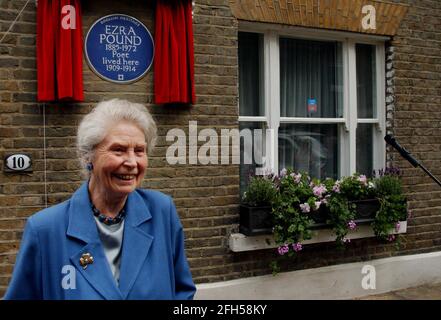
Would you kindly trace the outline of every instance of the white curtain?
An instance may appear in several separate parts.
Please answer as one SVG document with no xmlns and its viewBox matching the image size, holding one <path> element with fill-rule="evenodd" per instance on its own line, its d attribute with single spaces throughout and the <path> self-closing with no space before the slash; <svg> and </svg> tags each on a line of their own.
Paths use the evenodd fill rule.
<svg viewBox="0 0 441 320">
<path fill-rule="evenodd" d="M 336 42 L 322 42 L 296 39 L 280 38 L 280 82 L 281 108 L 280 112 L 282 117 L 299 117 L 332 118 L 342 117 L 342 98 L 343 88 L 342 77 L 341 44 Z M 282 124 L 279 129 L 279 168 L 292 168 L 298 171 L 305 171 L 315 178 L 338 177 L 338 125 L 332 124 Z M 310 100 L 315 100 L 315 110 L 309 106 Z"/>
<path fill-rule="evenodd" d="M 248 33 L 240 32 L 239 35 L 238 53 L 239 65 L 239 106 L 240 116 L 264 116 L 264 111 L 263 104 L 260 97 L 261 93 L 260 87 L 261 59 L 260 47 L 261 43 L 261 35 L 254 33 Z"/>
<path fill-rule="evenodd" d="M 333 118 L 342 116 L 342 92 L 343 87 L 342 78 L 341 45 L 336 42 L 322 42 L 296 39 L 280 38 L 280 77 L 281 117 L 320 117 Z M 308 100 L 313 99 L 317 102 L 317 112 L 308 111 Z"/>
</svg>

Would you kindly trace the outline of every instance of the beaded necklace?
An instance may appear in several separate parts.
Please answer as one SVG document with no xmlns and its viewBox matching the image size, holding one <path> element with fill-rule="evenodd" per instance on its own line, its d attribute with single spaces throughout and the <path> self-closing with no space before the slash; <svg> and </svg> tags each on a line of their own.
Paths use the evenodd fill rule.
<svg viewBox="0 0 441 320">
<path fill-rule="evenodd" d="M 99 221 L 107 225 L 112 225 L 117 224 L 121 222 L 125 215 L 125 207 L 121 210 L 115 218 L 112 218 L 107 216 L 103 214 L 92 204 L 92 209 L 94 216 L 98 218 Z"/>
</svg>

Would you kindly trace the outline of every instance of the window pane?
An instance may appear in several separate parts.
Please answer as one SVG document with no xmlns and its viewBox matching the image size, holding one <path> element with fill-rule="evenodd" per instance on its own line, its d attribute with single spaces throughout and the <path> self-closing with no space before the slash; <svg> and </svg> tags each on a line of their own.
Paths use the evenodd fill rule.
<svg viewBox="0 0 441 320">
<path fill-rule="evenodd" d="M 303 171 L 307 172 L 313 177 L 323 179 L 327 177 L 338 178 L 339 149 L 338 138 L 338 125 L 334 124 L 313 125 L 307 124 L 281 124 L 279 131 L 279 169 L 286 168 L 292 168 L 297 171 Z"/>
<path fill-rule="evenodd" d="M 358 124 L 356 142 L 357 146 L 356 157 L 357 162 L 356 167 L 356 171 L 361 174 L 364 174 L 368 176 L 372 176 L 373 168 L 373 124 Z"/>
<path fill-rule="evenodd" d="M 265 162 L 264 158 L 265 154 L 265 123 L 261 122 L 240 122 L 240 133 L 241 137 L 240 142 L 240 192 L 241 196 L 248 184 L 250 175 L 261 174 L 265 166 Z"/>
<path fill-rule="evenodd" d="M 357 88 L 358 118 L 376 118 L 376 53 L 376 48 L 374 45 L 356 44 L 356 48 Z"/>
<path fill-rule="evenodd" d="M 261 92 L 260 87 L 261 59 L 261 50 L 260 50 L 262 38 L 261 34 L 239 32 L 238 41 L 238 52 L 239 74 L 239 108 L 240 116 L 264 116 L 264 111 L 263 104 L 260 97 Z"/>
<path fill-rule="evenodd" d="M 280 79 L 281 117 L 314 117 L 339 118 L 343 116 L 343 79 L 342 75 L 343 68 L 341 43 L 335 42 L 324 42 L 284 38 L 280 38 Z"/>
</svg>

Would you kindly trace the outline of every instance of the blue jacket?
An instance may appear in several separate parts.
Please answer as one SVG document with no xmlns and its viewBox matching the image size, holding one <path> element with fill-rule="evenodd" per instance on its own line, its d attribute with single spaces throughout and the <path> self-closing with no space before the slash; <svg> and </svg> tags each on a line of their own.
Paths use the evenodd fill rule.
<svg viewBox="0 0 441 320">
<path fill-rule="evenodd" d="M 157 191 L 138 189 L 128 195 L 121 258 L 119 287 L 113 277 L 102 246 L 92 211 L 86 182 L 68 200 L 39 212 L 29 218 L 26 225 L 21 245 L 10 284 L 4 298 L 9 299 L 168 299 L 192 299 L 196 291 L 185 255 L 183 230 L 171 198 Z M 80 264 L 80 257 L 89 252 L 94 261 L 85 268 Z"/>
</svg>

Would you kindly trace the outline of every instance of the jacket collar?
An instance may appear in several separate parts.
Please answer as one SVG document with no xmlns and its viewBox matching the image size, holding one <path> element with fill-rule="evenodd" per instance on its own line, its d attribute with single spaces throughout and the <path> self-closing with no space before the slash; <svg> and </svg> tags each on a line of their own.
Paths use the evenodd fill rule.
<svg viewBox="0 0 441 320">
<path fill-rule="evenodd" d="M 127 298 L 139 274 L 146 259 L 154 239 L 150 232 L 152 226 L 150 222 L 152 216 L 145 200 L 138 191 L 134 191 L 129 196 L 127 200 L 126 220 L 125 222 L 123 239 L 119 287 L 124 300 Z"/>
<path fill-rule="evenodd" d="M 69 223 L 67 231 L 67 235 L 81 240 L 87 243 L 99 243 L 100 241 L 96 225 L 91 207 L 91 203 L 88 192 L 88 182 L 84 182 L 76 192 L 72 195 L 69 208 Z"/>
<path fill-rule="evenodd" d="M 71 203 L 69 213 L 69 223 L 67 231 L 67 235 L 81 240 L 87 243 L 91 243 L 100 242 L 99 236 L 91 207 L 91 203 L 88 191 L 88 180 L 74 193 L 71 199 Z M 152 218 L 150 211 L 141 197 L 136 190 L 128 195 L 126 211 L 127 215 L 125 224 L 137 227 Z"/>
<path fill-rule="evenodd" d="M 153 236 L 148 233 L 149 227 L 147 223 L 152 217 L 149 209 L 141 195 L 136 190 L 129 194 L 127 201 L 121 259 L 119 289 L 113 278 L 100 240 L 95 219 L 94 221 L 88 190 L 88 182 L 85 182 L 72 196 L 68 214 L 69 214 L 69 223 L 67 231 L 67 235 L 83 241 L 87 244 L 72 255 L 71 260 L 78 270 L 97 291 L 107 299 L 119 299 L 127 297 L 139 273 L 146 258 L 153 241 Z M 85 269 L 80 265 L 79 260 L 84 253 L 91 253 L 94 258 L 94 262 Z"/>
</svg>

